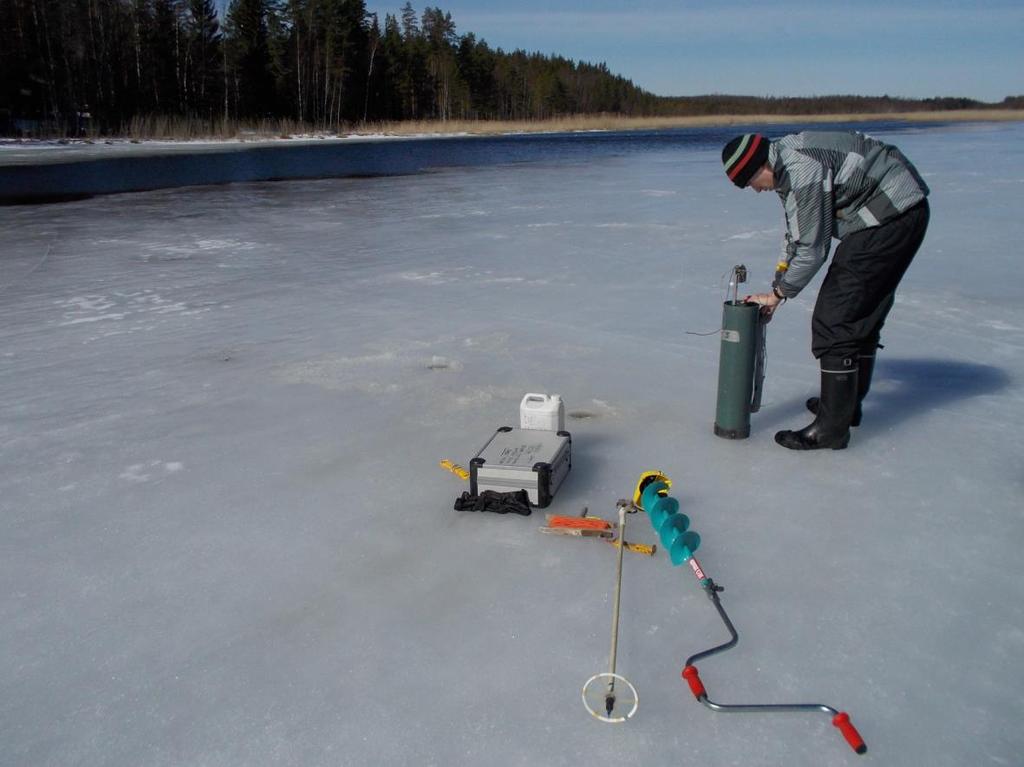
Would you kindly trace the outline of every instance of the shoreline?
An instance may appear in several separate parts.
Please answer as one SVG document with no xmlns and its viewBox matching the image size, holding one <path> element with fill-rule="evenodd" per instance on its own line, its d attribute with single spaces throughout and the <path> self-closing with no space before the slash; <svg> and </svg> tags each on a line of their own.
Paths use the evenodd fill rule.
<svg viewBox="0 0 1024 767">
<path fill-rule="evenodd" d="M 770 131 L 773 123 L 788 131 L 841 120 L 834 127 L 858 127 L 857 118 L 865 121 L 864 130 L 931 130 L 959 130 L 949 126 L 976 126 L 967 130 L 1018 132 L 1009 121 L 1024 121 L 1024 112 L 1000 114 L 1005 128 L 993 128 L 999 121 L 979 121 L 974 113 L 957 113 L 958 120 L 940 119 L 940 113 L 916 113 L 911 121 L 889 113 L 884 120 L 872 115 L 847 116 L 821 115 L 794 124 L 792 116 L 688 118 L 681 124 L 692 127 L 693 134 L 666 132 L 681 125 L 678 117 L 639 120 L 603 117 L 578 118 L 572 122 L 516 123 L 403 125 L 409 134 L 386 133 L 389 126 L 363 126 L 373 133 L 337 135 L 247 136 L 241 139 L 185 141 L 155 140 L 122 140 L 46 142 L 40 141 L 0 144 L 0 205 L 63 201 L 99 195 L 180 187 L 277 180 L 384 176 L 417 173 L 429 168 L 484 165 L 527 158 L 545 159 L 562 152 L 564 142 L 576 142 L 585 150 L 589 141 L 595 141 L 593 152 L 606 144 L 631 140 L 629 130 L 639 140 L 706 140 L 723 137 L 729 128 L 710 130 L 705 126 L 735 125 L 734 131 Z"/>
<path fill-rule="evenodd" d="M 445 123 L 426 121 L 379 124 L 376 133 L 361 132 L 357 129 L 348 135 L 360 137 L 374 135 L 490 135 L 514 133 L 651 130 L 696 127 L 724 127 L 740 124 L 775 124 L 894 121 L 899 122 L 995 122 L 1024 121 L 1024 110 L 994 109 L 990 110 L 955 110 L 910 112 L 797 115 L 785 114 L 673 116 L 663 117 L 624 117 L 613 115 L 584 115 L 540 121 L 449 121 Z"/>
<path fill-rule="evenodd" d="M 84 146 L 158 144 L 189 147 L 288 143 L 292 142 L 360 140 L 558 133 L 664 130 L 694 127 L 727 127 L 733 125 L 771 125 L 801 123 L 819 124 L 843 122 L 850 123 L 888 121 L 914 123 L 943 122 L 1001 122 L 1024 121 L 1024 110 L 1001 109 L 983 110 L 908 111 L 907 112 L 797 115 L 785 114 L 673 116 L 661 117 L 626 117 L 607 114 L 583 115 L 532 121 L 485 121 L 479 120 L 413 121 L 359 125 L 345 131 L 283 132 L 270 124 L 241 129 L 233 136 L 182 137 L 171 135 L 122 136 L 45 139 L 0 138 L 0 158 L 5 150 L 80 147 Z"/>
</svg>

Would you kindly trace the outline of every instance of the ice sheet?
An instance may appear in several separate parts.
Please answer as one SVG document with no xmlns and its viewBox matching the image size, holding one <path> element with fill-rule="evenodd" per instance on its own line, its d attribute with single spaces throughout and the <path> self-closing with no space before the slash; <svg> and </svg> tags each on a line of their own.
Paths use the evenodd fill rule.
<svg viewBox="0 0 1024 767">
<path fill-rule="evenodd" d="M 847 451 L 796 455 L 774 445 L 773 432 L 809 422 L 802 401 L 817 390 L 808 329 L 814 289 L 783 307 L 768 330 L 768 380 L 750 440 L 731 442 L 712 436 L 719 341 L 717 331 L 728 268 L 745 261 L 755 289 L 768 285 L 783 226 L 775 196 L 737 192 L 722 176 L 717 150 L 662 147 L 639 153 L 452 170 L 404 177 L 245 184 L 114 196 L 58 205 L 0 209 L 0 691 L 0 762 L 12 765 L 816 765 L 1015 765 L 1024 753 L 1024 584 L 1022 577 L 1024 308 L 1016 295 L 1024 195 L 1024 127 L 1014 124 L 905 131 L 891 137 L 919 166 L 932 188 L 932 230 L 905 280 L 884 335 L 875 386 Z M 543 514 L 514 518 L 453 512 L 452 501 L 466 485 L 436 465 L 444 457 L 465 464 L 497 426 L 516 423 L 518 402 L 526 391 L 560 393 L 567 403 L 575 462 L 550 511 L 574 515 L 584 506 L 609 518 L 644 469 L 664 469 L 703 543 L 698 555 L 741 634 L 738 648 L 700 665 L 708 690 L 720 702 L 821 702 L 849 712 L 870 747 L 867 757 L 854 756 L 824 715 L 723 715 L 696 704 L 679 674 L 684 658 L 727 637 L 689 569 L 631 554 L 625 561 L 618 667 L 640 690 L 640 711 L 625 725 L 606 726 L 588 717 L 579 698 L 584 680 L 607 667 L 615 555 L 605 543 L 540 535 Z M 654 542 L 644 519 L 629 520 L 638 541 Z"/>
</svg>

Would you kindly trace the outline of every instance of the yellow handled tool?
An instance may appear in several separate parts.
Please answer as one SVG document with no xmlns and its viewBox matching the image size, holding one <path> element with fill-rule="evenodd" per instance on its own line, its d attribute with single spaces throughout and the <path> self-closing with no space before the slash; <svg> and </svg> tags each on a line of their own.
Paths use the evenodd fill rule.
<svg viewBox="0 0 1024 767">
<path fill-rule="evenodd" d="M 463 480 L 470 480 L 470 473 L 463 467 L 447 459 L 444 459 L 439 462 L 440 467 L 449 471 Z"/>
<path fill-rule="evenodd" d="M 643 554 L 649 556 L 653 556 L 656 552 L 656 545 L 649 545 L 626 542 L 625 544 L 626 550 L 632 553 Z M 612 545 L 618 547 L 621 545 L 620 541 L 616 539 L 611 541 L 609 538 L 608 542 Z"/>
</svg>

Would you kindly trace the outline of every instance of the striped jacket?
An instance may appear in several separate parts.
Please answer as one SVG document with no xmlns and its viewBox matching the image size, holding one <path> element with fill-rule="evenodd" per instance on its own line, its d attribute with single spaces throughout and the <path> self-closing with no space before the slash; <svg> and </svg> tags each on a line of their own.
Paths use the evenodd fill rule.
<svg viewBox="0 0 1024 767">
<path fill-rule="evenodd" d="M 801 132 L 770 142 L 768 161 L 774 172 L 776 189 L 785 209 L 787 231 L 784 238 L 782 259 L 773 285 L 786 297 L 794 297 L 809 283 L 828 256 L 832 237 L 842 239 L 851 233 L 882 224 L 906 211 L 929 195 L 929 189 L 909 160 L 897 148 L 856 132 Z"/>
</svg>

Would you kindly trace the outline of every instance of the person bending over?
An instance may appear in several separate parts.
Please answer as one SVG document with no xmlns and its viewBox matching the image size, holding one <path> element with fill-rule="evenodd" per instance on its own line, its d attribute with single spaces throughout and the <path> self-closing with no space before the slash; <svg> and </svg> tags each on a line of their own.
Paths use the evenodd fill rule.
<svg viewBox="0 0 1024 767">
<path fill-rule="evenodd" d="M 818 294 L 812 317 L 812 353 L 821 365 L 820 395 L 806 401 L 815 418 L 805 429 L 779 431 L 775 442 L 790 449 L 842 449 L 848 445 L 851 426 L 859 426 L 862 417 L 861 402 L 869 391 L 881 329 L 893 303 L 896 288 L 923 241 L 929 220 L 928 187 L 912 163 L 895 147 L 857 132 L 829 132 L 807 131 L 770 140 L 757 133 L 736 136 L 721 151 L 726 174 L 738 187 L 761 191 L 776 190 L 784 207 L 786 223 L 782 255 L 769 293 L 749 295 L 768 320 L 783 302 L 798 295 L 828 258 L 832 237 L 840 241 Z"/>
</svg>

